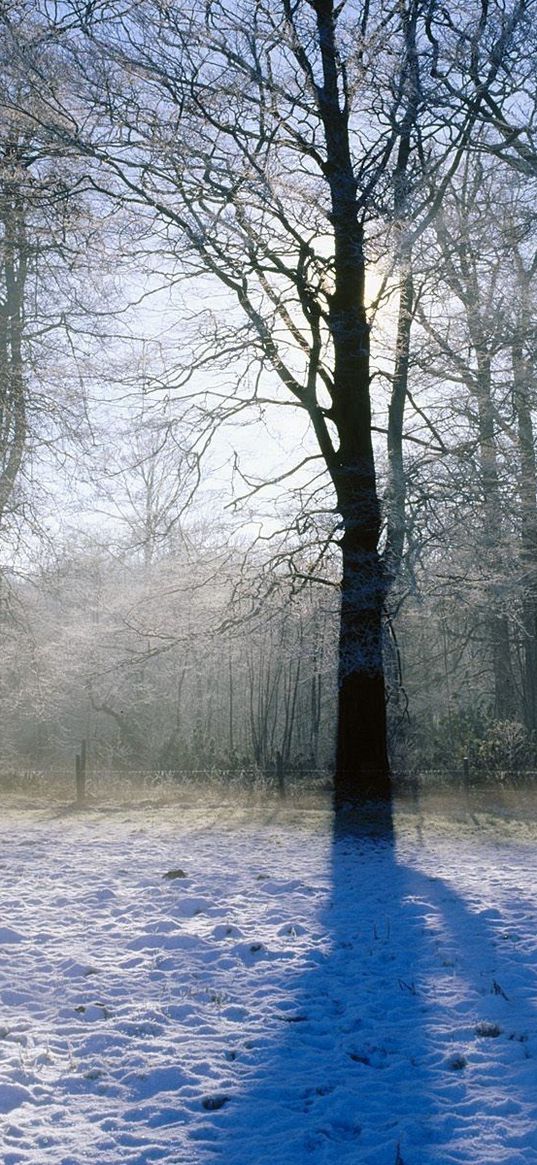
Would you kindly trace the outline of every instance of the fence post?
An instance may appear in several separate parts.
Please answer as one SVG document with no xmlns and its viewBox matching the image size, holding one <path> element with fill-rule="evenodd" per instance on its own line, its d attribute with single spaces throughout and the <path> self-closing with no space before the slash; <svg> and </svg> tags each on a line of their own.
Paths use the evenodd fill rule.
<svg viewBox="0 0 537 1165">
<path fill-rule="evenodd" d="M 281 752 L 279 749 L 276 753 L 276 767 L 277 781 L 280 797 L 285 797 L 285 783 L 284 772 L 283 757 Z"/>
<path fill-rule="evenodd" d="M 469 761 L 468 757 L 463 757 L 463 764 L 464 782 L 467 789 L 469 785 Z"/>
<path fill-rule="evenodd" d="M 80 754 L 76 754 L 75 763 L 76 787 L 76 796 L 77 804 L 83 804 L 85 800 L 86 764 L 87 755 L 86 740 L 84 737 L 81 744 L 81 750 Z"/>
</svg>

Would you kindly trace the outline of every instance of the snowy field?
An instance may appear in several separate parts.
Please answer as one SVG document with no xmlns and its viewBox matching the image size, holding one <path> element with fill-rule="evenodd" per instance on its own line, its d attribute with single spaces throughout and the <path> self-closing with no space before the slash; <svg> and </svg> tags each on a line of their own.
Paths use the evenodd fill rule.
<svg viewBox="0 0 537 1165">
<path fill-rule="evenodd" d="M 169 1165 L 456 1165 L 534 1165 L 537 1160 L 537 927 L 535 826 L 496 821 L 491 811 L 397 811 L 395 844 L 369 837 L 332 839 L 330 815 L 325 809 L 240 809 L 150 804 L 71 811 L 68 806 L 12 801 L 4 808 L 2 828 L 0 946 L 0 1155 L 3 1165 L 143 1165 L 156 1161 Z"/>
</svg>

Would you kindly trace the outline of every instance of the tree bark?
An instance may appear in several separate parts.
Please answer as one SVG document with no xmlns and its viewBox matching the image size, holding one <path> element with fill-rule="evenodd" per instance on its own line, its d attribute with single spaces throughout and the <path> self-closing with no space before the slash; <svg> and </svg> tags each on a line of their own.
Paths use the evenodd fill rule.
<svg viewBox="0 0 537 1165">
<path fill-rule="evenodd" d="M 523 700 L 525 726 L 530 731 L 537 730 L 537 473 L 533 424 L 529 399 L 532 371 L 524 352 L 522 338 L 527 331 L 528 320 L 523 312 L 523 324 L 512 348 L 513 384 L 513 402 L 517 424 L 520 467 L 519 490 L 521 506 L 521 557 L 523 572 L 523 590 L 522 621 L 524 636 Z"/>
<path fill-rule="evenodd" d="M 478 339 L 474 339 L 477 359 L 477 369 L 475 393 L 478 410 L 479 448 L 484 520 L 484 551 L 492 576 L 498 569 L 498 560 L 500 549 L 501 502 L 491 383 L 490 357 Z M 509 623 L 506 613 L 497 607 L 493 590 L 489 597 L 489 609 L 487 617 L 488 636 L 491 650 L 494 690 L 494 717 L 499 720 L 508 720 L 516 715 L 516 700 L 513 674 Z"/>
<path fill-rule="evenodd" d="M 359 217 L 356 180 L 350 152 L 349 113 L 345 84 L 338 70 L 333 0 L 316 0 L 315 7 L 324 83 L 317 90 L 318 106 L 324 129 L 326 148 L 325 176 L 329 186 L 334 243 L 334 289 L 330 303 L 329 324 L 334 356 L 333 392 L 330 416 L 336 427 L 339 443 L 330 466 L 343 532 L 341 540 L 342 566 L 338 677 L 339 689 L 334 796 L 337 808 L 349 802 L 389 798 L 391 789 L 386 740 L 386 715 L 382 639 L 384 575 L 378 549 L 381 522 L 371 434 L 369 327 L 365 307 L 365 268 L 363 230 Z"/>
<path fill-rule="evenodd" d="M 19 154 L 15 143 L 8 143 L 4 150 L 2 161 L 6 173 L 1 182 L 1 204 L 0 219 L 3 229 L 2 273 L 5 290 L 3 299 L 0 303 L 0 523 L 4 517 L 13 494 L 25 451 L 27 437 L 26 396 L 23 370 L 22 341 L 25 293 L 28 268 L 28 249 L 21 196 L 15 171 L 19 162 Z"/>
<path fill-rule="evenodd" d="M 386 706 L 382 646 L 382 614 L 383 590 L 379 557 L 375 546 L 367 548 L 362 532 L 349 517 L 342 542 L 343 568 L 339 644 L 339 692 L 335 783 L 335 806 L 362 800 L 390 798 L 391 790 L 386 741 Z"/>
</svg>

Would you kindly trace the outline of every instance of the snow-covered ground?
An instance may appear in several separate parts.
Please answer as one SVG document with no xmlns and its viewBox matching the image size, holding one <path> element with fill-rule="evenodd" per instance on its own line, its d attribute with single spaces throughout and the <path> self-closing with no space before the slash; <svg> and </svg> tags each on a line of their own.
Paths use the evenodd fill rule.
<svg viewBox="0 0 537 1165">
<path fill-rule="evenodd" d="M 494 830 L 490 815 L 462 812 L 449 822 L 399 811 L 395 845 L 372 837 L 332 839 L 330 815 L 325 809 L 243 808 L 150 804 L 73 812 L 58 805 L 18 805 L 5 806 L 2 829 L 0 944 L 0 1146 L 3 1165 L 141 1165 L 158 1160 L 166 1165 L 396 1165 L 529 1165 L 537 1161 L 537 949 L 536 854 L 533 829 Z"/>
</svg>

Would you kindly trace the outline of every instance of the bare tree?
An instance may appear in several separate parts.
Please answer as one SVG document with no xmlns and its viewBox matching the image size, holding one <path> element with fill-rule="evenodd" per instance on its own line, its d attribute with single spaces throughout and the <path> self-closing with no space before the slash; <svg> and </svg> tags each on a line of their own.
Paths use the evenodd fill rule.
<svg viewBox="0 0 537 1165">
<path fill-rule="evenodd" d="M 291 402 L 308 418 L 337 512 L 342 563 L 336 785 L 336 801 L 390 794 L 381 629 L 387 577 L 379 551 L 381 516 L 373 449 L 370 380 L 370 330 L 365 297 L 366 251 L 371 223 L 396 223 L 402 282 L 398 350 L 389 427 L 391 479 L 390 570 L 395 570 L 401 557 L 404 498 L 400 435 L 407 392 L 408 329 L 413 297 L 410 270 L 412 237 L 403 237 L 410 221 L 415 236 L 432 221 L 467 146 L 483 104 L 481 88 L 470 95 L 456 83 L 461 36 L 441 5 L 408 0 L 394 9 L 381 3 L 356 7 L 327 0 L 251 4 L 209 0 L 195 10 L 146 0 L 131 8 L 103 0 L 80 15 L 75 6 L 40 18 L 17 51 L 34 83 L 46 96 L 28 115 L 57 141 L 86 159 L 88 177 L 97 191 L 135 210 L 164 250 L 169 277 L 190 275 L 206 288 L 226 289 L 230 319 L 221 327 L 214 312 L 198 311 L 204 341 L 196 365 L 235 361 L 242 385 L 250 384 L 250 395 L 225 398 L 210 388 L 198 389 L 198 410 L 206 425 L 237 415 L 250 403 Z M 519 24 L 521 6 L 499 21 L 476 3 L 462 20 L 464 55 L 485 70 L 487 91 L 493 92 Z M 77 95 L 60 103 L 35 50 L 45 38 L 54 43 Z M 439 77 L 449 90 L 449 104 L 435 99 Z M 6 23 L 17 40 L 13 12 Z"/>
<path fill-rule="evenodd" d="M 100 455 L 90 464 L 88 475 L 94 486 L 91 507 L 111 524 L 107 536 L 115 529 L 121 553 L 134 553 L 140 556 L 148 576 L 155 561 L 188 535 L 182 531 L 181 521 L 197 482 L 196 463 L 182 447 L 179 422 L 155 401 L 151 404 L 142 401 L 141 409 L 129 413 L 110 433 L 110 425 Z"/>
<path fill-rule="evenodd" d="M 28 247 L 24 205 L 21 191 L 20 172 L 22 162 L 20 142 L 9 138 L 4 143 L 3 155 L 0 164 L 0 220 L 2 227 L 1 268 L 2 299 L 0 303 L 0 524 L 4 517 L 13 493 L 25 450 L 27 436 L 26 391 L 23 363 L 22 334 L 28 272 Z"/>
</svg>

